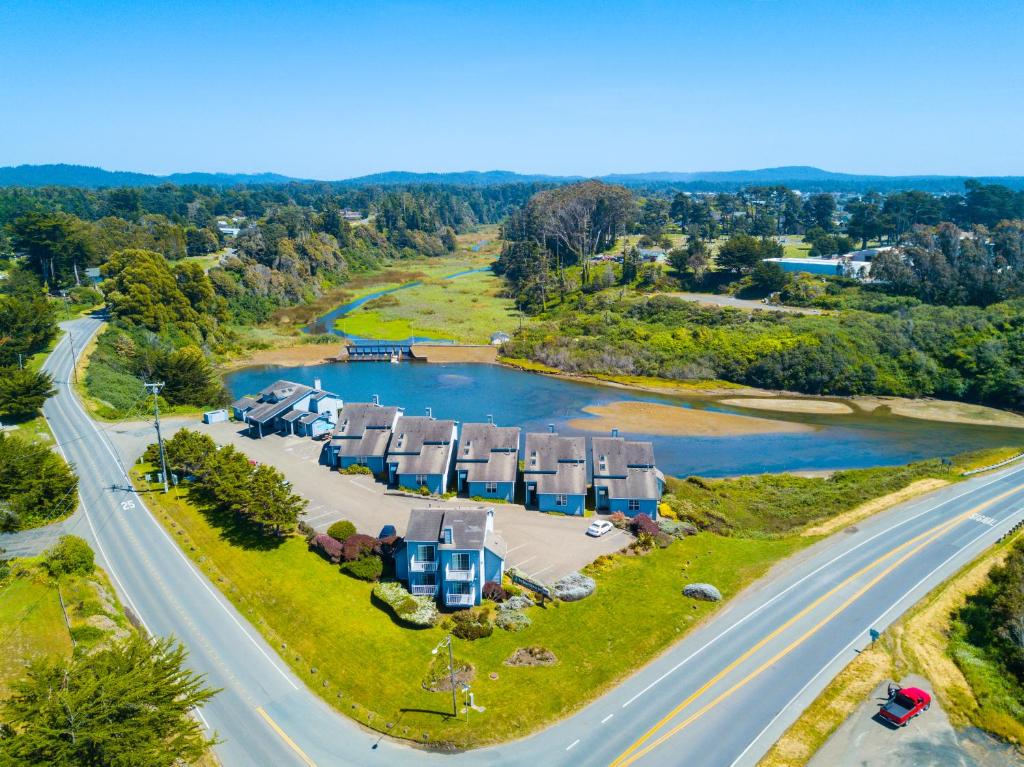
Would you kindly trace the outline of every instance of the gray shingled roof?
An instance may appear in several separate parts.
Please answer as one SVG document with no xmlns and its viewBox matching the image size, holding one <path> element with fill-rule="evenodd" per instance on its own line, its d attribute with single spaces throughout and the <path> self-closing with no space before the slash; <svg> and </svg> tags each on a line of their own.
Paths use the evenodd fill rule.
<svg viewBox="0 0 1024 767">
<path fill-rule="evenodd" d="M 470 423 L 462 426 L 459 441 L 456 463 L 457 470 L 466 472 L 467 481 L 478 482 L 514 482 L 518 469 L 518 452 L 520 429 L 516 427 L 498 427 L 489 423 Z"/>
<path fill-rule="evenodd" d="M 656 499 L 660 497 L 659 481 L 661 477 L 660 472 L 655 468 L 653 446 L 651 442 L 627 441 L 620 437 L 595 437 L 592 441 L 592 452 L 595 489 L 601 487 L 607 487 L 609 498 L 630 499 Z"/>
<path fill-rule="evenodd" d="M 452 434 L 455 425 L 453 420 L 436 420 L 428 417 L 414 416 L 401 416 L 398 421 L 393 432 L 386 459 L 389 464 L 396 464 L 396 473 L 401 474 L 443 474 L 448 470 L 447 461 L 451 448 Z"/>
<path fill-rule="evenodd" d="M 536 482 L 537 493 L 552 494 L 582 495 L 586 493 L 586 481 L 585 441 L 583 437 L 563 437 L 553 433 L 531 433 L 526 436 L 525 452 L 523 456 L 525 479 L 529 482 Z"/>
<path fill-rule="evenodd" d="M 339 456 L 354 457 L 383 457 L 386 452 L 393 422 L 400 409 L 396 407 L 386 407 L 370 403 L 347 403 L 341 410 L 332 438 L 331 445 Z"/>
<path fill-rule="evenodd" d="M 487 510 L 482 508 L 468 508 L 430 509 L 415 509 L 411 511 L 405 537 L 406 542 L 436 542 L 440 549 L 466 549 L 477 550 L 482 549 L 490 537 L 487 530 Z M 442 531 L 446 526 L 452 529 L 452 545 L 442 543 Z"/>
<path fill-rule="evenodd" d="M 265 423 L 289 408 L 308 394 L 313 391 L 310 387 L 299 384 L 291 384 L 285 389 L 279 388 L 274 390 L 272 394 L 264 395 L 261 391 L 261 396 L 270 396 L 279 397 L 283 391 L 289 392 L 276 402 L 267 402 L 261 403 L 251 409 L 246 415 L 246 420 L 252 422 Z M 274 386 L 281 383 L 289 383 L 279 381 Z"/>
<path fill-rule="evenodd" d="M 231 404 L 232 409 L 245 410 L 253 407 L 258 404 L 257 400 L 249 396 L 244 396 Z"/>
</svg>

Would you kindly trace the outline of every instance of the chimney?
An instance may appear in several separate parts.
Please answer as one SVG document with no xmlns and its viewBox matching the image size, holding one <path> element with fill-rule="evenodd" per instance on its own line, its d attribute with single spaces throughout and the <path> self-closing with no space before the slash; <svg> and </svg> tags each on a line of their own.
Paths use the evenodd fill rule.
<svg viewBox="0 0 1024 767">
<path fill-rule="evenodd" d="M 548 426 L 548 432 L 553 434 L 554 432 L 555 434 L 555 428 L 554 424 L 549 423 Z"/>
<path fill-rule="evenodd" d="M 425 411 L 427 419 L 428 418 L 432 418 L 432 408 L 430 407 L 426 407 Z"/>
<path fill-rule="evenodd" d="M 372 403 L 375 405 L 379 405 L 380 403 L 379 395 L 375 394 L 373 395 L 372 396 Z"/>
<path fill-rule="evenodd" d="M 487 423 L 493 425 L 494 422 L 492 414 L 487 414 L 486 419 L 487 419 Z"/>
<path fill-rule="evenodd" d="M 619 437 L 619 429 L 614 427 L 611 431 L 611 435 L 614 439 L 615 438 Z"/>
<path fill-rule="evenodd" d="M 321 382 L 321 378 L 314 378 L 313 388 L 317 390 L 322 390 Z"/>
</svg>

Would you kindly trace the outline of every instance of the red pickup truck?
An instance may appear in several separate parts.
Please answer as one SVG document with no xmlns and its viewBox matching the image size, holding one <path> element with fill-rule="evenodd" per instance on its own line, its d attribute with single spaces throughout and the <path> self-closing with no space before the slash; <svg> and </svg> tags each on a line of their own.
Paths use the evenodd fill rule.
<svg viewBox="0 0 1024 767">
<path fill-rule="evenodd" d="M 879 715 L 892 724 L 899 726 L 906 726 L 910 720 L 929 708 L 931 699 L 929 693 L 919 688 L 908 687 L 899 689 L 880 709 Z"/>
</svg>

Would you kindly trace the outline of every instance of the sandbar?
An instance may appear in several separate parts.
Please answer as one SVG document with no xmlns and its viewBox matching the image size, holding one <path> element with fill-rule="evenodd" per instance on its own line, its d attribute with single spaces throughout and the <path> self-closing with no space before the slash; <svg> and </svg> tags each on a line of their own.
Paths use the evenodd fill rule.
<svg viewBox="0 0 1024 767">
<path fill-rule="evenodd" d="M 762 410 L 811 414 L 833 414 L 838 415 L 854 413 L 853 408 L 846 404 L 834 401 L 805 398 L 778 398 L 766 397 L 764 398 L 729 398 L 719 400 L 719 403 L 734 406 Z"/>
<path fill-rule="evenodd" d="M 574 419 L 568 423 L 573 428 L 594 432 L 610 432 L 614 427 L 626 432 L 670 436 L 733 436 L 770 433 L 790 433 L 812 431 L 813 427 L 804 424 L 690 408 L 680 407 L 657 403 L 634 401 L 623 401 L 602 405 L 587 406 L 582 410 L 594 417 Z"/>
</svg>

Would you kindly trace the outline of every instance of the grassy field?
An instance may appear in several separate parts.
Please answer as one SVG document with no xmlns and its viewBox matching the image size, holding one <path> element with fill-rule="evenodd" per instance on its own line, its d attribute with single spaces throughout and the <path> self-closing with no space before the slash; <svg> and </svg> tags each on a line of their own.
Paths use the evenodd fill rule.
<svg viewBox="0 0 1024 767">
<path fill-rule="evenodd" d="M 371 585 L 341 575 L 337 567 L 308 552 L 301 538 L 289 538 L 276 548 L 245 546 L 246 530 L 219 528 L 185 499 L 155 494 L 148 497 L 156 517 L 173 532 L 183 548 L 279 651 L 286 662 L 326 701 L 359 722 L 392 735 L 428 743 L 476 746 L 521 736 L 574 711 L 643 664 L 717 608 L 711 604 L 690 602 L 679 595 L 683 584 L 693 581 L 714 582 L 727 598 L 764 573 L 772 563 L 803 546 L 807 539 L 755 540 L 700 534 L 644 556 L 619 557 L 594 575 L 599 585 L 595 595 L 580 602 L 529 610 L 533 624 L 518 634 L 496 629 L 493 636 L 472 643 L 454 639 L 455 658 L 475 667 L 473 691 L 486 712 L 455 720 L 450 717 L 450 695 L 425 691 L 421 683 L 430 671 L 431 651 L 446 634 L 442 627 L 416 631 L 400 627 L 370 601 Z M 508 667 L 503 662 L 518 648 L 541 645 L 555 653 L 559 663 L 548 667 Z"/>
<path fill-rule="evenodd" d="M 915 482 L 928 479 L 958 481 L 964 468 L 989 465 L 1006 456 L 1007 449 L 999 448 L 966 453 L 954 458 L 951 466 L 943 466 L 937 458 L 900 466 L 838 471 L 828 478 L 775 474 L 745 476 L 731 479 L 667 478 L 666 500 L 680 515 L 707 529 L 728 533 L 758 536 L 783 536 L 792 534 L 804 527 L 839 515 L 876 498 L 897 492 Z"/>
<path fill-rule="evenodd" d="M 90 576 L 68 575 L 53 579 L 36 559 L 26 558 L 11 561 L 10 573 L 0 581 L 0 697 L 7 692 L 11 683 L 21 675 L 26 660 L 34 656 L 57 655 L 69 656 L 73 650 L 72 635 L 77 643 L 77 651 L 84 652 L 115 637 L 126 635 L 131 627 L 104 573 L 98 569 Z M 66 605 L 70 632 L 62 614 L 58 593 L 58 587 Z"/>
<path fill-rule="evenodd" d="M 397 340 L 415 336 L 451 340 L 468 343 L 488 343 L 492 333 L 499 330 L 511 333 L 519 320 L 513 302 L 501 296 L 502 285 L 499 278 L 490 272 L 480 272 L 452 279 L 424 279 L 420 285 L 383 296 L 368 303 L 337 324 L 340 329 L 351 334 L 391 340 Z"/>
</svg>

